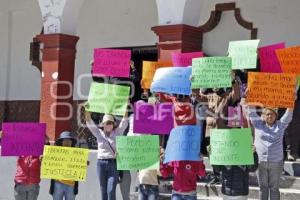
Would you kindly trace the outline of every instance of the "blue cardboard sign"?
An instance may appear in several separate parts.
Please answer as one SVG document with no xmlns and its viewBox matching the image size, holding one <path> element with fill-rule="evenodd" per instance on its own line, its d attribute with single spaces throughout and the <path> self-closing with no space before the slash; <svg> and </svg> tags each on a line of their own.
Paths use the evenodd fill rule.
<svg viewBox="0 0 300 200">
<path fill-rule="evenodd" d="M 192 72 L 192 68 L 190 67 L 163 67 L 165 68 L 160 68 L 156 70 L 151 87 L 151 92 L 161 92 L 171 94 L 176 94 L 189 95 L 191 92 L 191 84 L 190 77 Z"/>
<path fill-rule="evenodd" d="M 201 131 L 200 126 L 185 125 L 183 126 L 178 126 L 172 129 L 171 133 L 168 140 L 167 145 L 165 152 L 164 164 L 173 161 L 179 161 L 183 160 L 188 161 L 200 161 L 200 155 L 201 135 Z"/>
</svg>

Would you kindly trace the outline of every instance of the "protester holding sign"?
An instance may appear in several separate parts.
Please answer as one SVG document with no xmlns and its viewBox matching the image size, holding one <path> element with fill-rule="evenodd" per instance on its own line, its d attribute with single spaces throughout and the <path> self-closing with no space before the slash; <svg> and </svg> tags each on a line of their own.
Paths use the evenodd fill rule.
<svg viewBox="0 0 300 200">
<path fill-rule="evenodd" d="M 193 91 L 193 95 L 198 102 L 203 103 L 207 103 L 207 107 L 206 123 L 205 138 L 203 142 L 208 147 L 210 143 L 210 135 L 211 129 L 218 128 L 228 128 L 226 119 L 228 115 L 228 106 L 233 105 L 240 100 L 240 85 L 234 72 L 232 72 L 232 90 L 230 91 L 226 90 L 222 88 L 214 88 L 212 93 L 207 94 L 203 94 L 201 90 L 195 89 Z M 218 179 L 219 174 L 214 170 L 215 179 L 210 183 L 219 183 L 219 177 Z"/>
<path fill-rule="evenodd" d="M 258 164 L 258 158 L 256 153 L 254 153 L 254 165 L 235 165 L 237 166 L 229 165 L 230 166 L 222 165 L 215 166 L 215 169 L 219 171 L 221 176 L 221 182 L 222 186 L 221 190 L 223 195 L 223 200 L 246 200 L 248 199 L 249 189 L 249 172 L 254 172 L 257 170 Z"/>
<path fill-rule="evenodd" d="M 255 145 L 259 160 L 258 173 L 257 172 L 260 190 L 260 200 L 268 200 L 270 195 L 270 199 L 275 200 L 280 200 L 279 184 L 280 178 L 283 168 L 283 140 L 284 132 L 287 127 L 292 120 L 293 114 L 293 109 L 288 108 L 285 113 L 280 120 L 276 120 L 278 116 L 277 109 L 271 108 L 264 108 L 262 112 L 262 117 L 258 116 L 256 112 L 255 107 L 249 106 L 248 109 L 249 113 L 249 117 L 255 129 Z"/>
<path fill-rule="evenodd" d="M 15 178 L 14 180 L 15 182 L 14 192 L 15 200 L 37 200 L 38 198 L 39 192 L 40 174 L 41 162 L 39 156 L 20 156 L 17 161 L 17 168 Z"/>
<path fill-rule="evenodd" d="M 116 200 L 116 188 L 119 178 L 119 174 L 117 170 L 116 157 L 116 136 L 122 135 L 125 131 L 128 125 L 128 119 L 126 111 L 125 115 L 117 128 L 115 120 L 112 115 L 104 115 L 102 122 L 98 128 L 91 118 L 90 112 L 86 111 L 85 117 L 87 126 L 92 133 L 97 139 L 98 145 L 98 160 L 97 167 L 98 175 L 102 197 L 102 200 Z"/>
<path fill-rule="evenodd" d="M 205 172 L 205 167 L 202 161 L 175 161 L 165 164 L 161 164 L 161 168 L 160 169 L 162 176 L 166 178 L 167 177 L 171 175 L 173 175 L 173 187 L 171 200 L 182 200 L 184 199 L 195 200 L 197 199 L 197 193 L 196 189 L 197 185 L 197 176 L 204 177 L 206 173 Z M 161 163 L 163 163 L 163 160 L 161 160 Z"/>
<path fill-rule="evenodd" d="M 64 200 L 62 199 L 69 200 L 75 200 L 75 197 L 78 193 L 78 183 L 77 181 L 67 180 L 51 180 L 50 190 L 50 194 L 53 196 L 53 200 Z M 66 131 L 61 133 L 59 138 L 55 141 L 55 146 L 73 147 L 75 146 L 77 142 L 75 138 L 73 138 L 70 132 Z"/>
</svg>

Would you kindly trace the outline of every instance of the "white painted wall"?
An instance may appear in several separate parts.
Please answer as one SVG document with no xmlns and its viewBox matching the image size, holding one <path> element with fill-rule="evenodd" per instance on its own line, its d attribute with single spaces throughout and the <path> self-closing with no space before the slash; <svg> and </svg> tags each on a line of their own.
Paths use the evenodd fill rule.
<svg viewBox="0 0 300 200">
<path fill-rule="evenodd" d="M 85 0 L 80 11 L 77 32 L 79 37 L 75 74 L 75 86 L 74 99 L 85 99 L 89 89 L 90 78 L 86 78 L 80 84 L 78 80 L 80 75 L 89 74 L 90 70 L 89 62 L 92 57 L 94 47 L 109 47 L 154 45 L 157 40 L 156 35 L 149 29 L 159 23 L 163 24 L 170 19 L 175 23 L 179 23 L 180 19 L 185 23 L 193 25 L 202 24 L 208 20 L 211 11 L 214 7 L 215 3 L 232 2 L 232 0 L 185 0 L 184 9 L 180 8 L 183 1 L 157 0 L 158 6 L 154 0 Z M 40 100 L 40 74 L 28 61 L 29 53 L 29 44 L 33 36 L 40 32 L 42 21 L 37 0 L 0 0 L 0 79 L 0 100 Z M 279 0 L 237 0 L 237 6 L 241 8 L 244 19 L 252 21 L 258 29 L 258 36 L 261 40 L 260 45 L 270 44 L 274 42 L 285 41 L 288 46 L 300 44 L 300 28 L 299 24 L 300 16 L 298 9 L 300 5 L 300 0 L 283 1 Z M 216 29 L 208 34 L 205 34 L 203 48 L 206 53 L 213 55 L 224 55 L 227 50 L 228 40 L 249 39 L 251 33 L 239 27 L 233 20 L 233 15 L 228 11 Z M 182 10 L 182 14 L 175 9 Z"/>
</svg>

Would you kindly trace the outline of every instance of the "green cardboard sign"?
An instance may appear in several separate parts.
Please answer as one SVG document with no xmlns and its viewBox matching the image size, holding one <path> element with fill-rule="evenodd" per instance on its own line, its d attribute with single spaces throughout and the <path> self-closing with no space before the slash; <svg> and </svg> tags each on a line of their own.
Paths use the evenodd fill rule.
<svg viewBox="0 0 300 200">
<path fill-rule="evenodd" d="M 153 169 L 159 169 L 159 136 L 155 135 L 148 135 L 146 136 L 118 136 L 116 140 L 117 156 L 117 170 L 130 170 Z"/>
<path fill-rule="evenodd" d="M 122 86 L 110 84 L 92 82 L 89 93 L 88 102 L 88 106 L 87 104 L 86 109 L 87 111 L 100 113 L 116 115 L 120 115 L 124 116 L 126 111 L 128 101 L 129 97 L 130 87 L 128 86 Z"/>
<path fill-rule="evenodd" d="M 260 40 L 243 40 L 241 41 L 233 41 L 229 42 L 229 46 L 228 51 L 229 55 L 232 59 L 232 69 L 255 69 L 257 65 L 257 51 L 258 45 Z"/>
<path fill-rule="evenodd" d="M 204 88 L 218 88 L 231 87 L 231 58 L 229 57 L 202 57 L 204 58 L 199 58 L 193 59 L 192 68 L 192 77 L 193 75 L 192 83 L 192 87 L 193 89 Z"/>
<path fill-rule="evenodd" d="M 254 164 L 253 152 L 252 147 L 252 138 L 251 129 L 247 128 L 243 129 L 212 129 L 210 141 L 211 147 L 210 164 L 215 165 L 250 165 Z"/>
</svg>

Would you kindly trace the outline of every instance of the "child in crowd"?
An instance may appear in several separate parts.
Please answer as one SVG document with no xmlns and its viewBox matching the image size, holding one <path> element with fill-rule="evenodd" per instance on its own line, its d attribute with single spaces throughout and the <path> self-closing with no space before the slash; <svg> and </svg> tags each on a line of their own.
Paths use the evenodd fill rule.
<svg viewBox="0 0 300 200">
<path fill-rule="evenodd" d="M 197 176 L 204 177 L 206 173 L 205 172 L 205 166 L 202 161 L 173 161 L 169 163 L 165 164 L 163 164 L 163 155 L 161 158 L 161 164 L 160 171 L 163 177 L 167 177 L 171 175 L 173 175 L 173 187 L 171 200 L 196 200 L 197 198 Z"/>
<path fill-rule="evenodd" d="M 50 190 L 50 194 L 53 196 L 53 200 L 64 200 L 62 199 L 69 200 L 75 200 L 75 197 L 78 193 L 78 183 L 77 181 L 63 180 L 51 180 Z M 65 131 L 61 133 L 59 138 L 55 141 L 55 146 L 73 147 L 76 145 L 77 141 L 72 135 L 72 133 L 68 131 Z"/>
<path fill-rule="evenodd" d="M 17 161 L 17 169 L 14 181 L 15 181 L 14 193 L 15 199 L 16 200 L 36 200 L 38 199 L 39 191 L 39 184 L 41 180 L 40 177 L 40 170 L 41 164 L 40 157 L 38 156 L 20 156 Z"/>
<path fill-rule="evenodd" d="M 270 195 L 271 200 L 280 200 L 279 183 L 281 174 L 283 170 L 283 138 L 285 130 L 288 126 L 292 119 L 293 115 L 293 109 L 287 109 L 285 113 L 280 120 L 277 120 L 278 114 L 277 109 L 269 108 L 265 108 L 263 109 L 261 117 L 257 115 L 255 108 L 249 106 L 249 117 L 251 122 L 255 129 L 255 145 L 259 160 L 258 172 L 257 172 L 260 190 L 260 200 L 268 200 Z"/>
<path fill-rule="evenodd" d="M 98 128 L 94 122 L 91 118 L 90 112 L 86 111 L 85 117 L 87 126 L 92 133 L 97 139 L 98 145 L 98 158 L 97 169 L 100 186 L 102 196 L 102 200 L 116 200 L 116 187 L 119 179 L 119 175 L 117 170 L 116 159 L 116 136 L 122 135 L 125 131 L 128 125 L 128 121 L 127 112 L 121 121 L 118 127 L 117 126 L 114 117 L 111 115 L 104 115 L 102 122 Z"/>
<path fill-rule="evenodd" d="M 139 188 L 138 187 L 139 195 L 139 200 L 158 200 L 159 198 L 159 185 L 158 176 L 160 175 L 160 171 L 158 170 L 142 169 L 144 170 L 140 170 L 138 174 Z"/>
<path fill-rule="evenodd" d="M 14 191 L 14 195 L 16 200 L 37 200 L 38 198 L 40 185 L 39 187 L 40 180 L 41 182 L 40 175 L 41 161 L 41 157 L 37 156 L 20 156 L 17 161 L 17 167 L 14 181 L 15 183 Z M 45 144 L 47 145 L 49 144 L 49 140 L 47 136 L 46 137 Z M 1 134 L 0 132 L 0 136 L 1 138 Z"/>
</svg>

